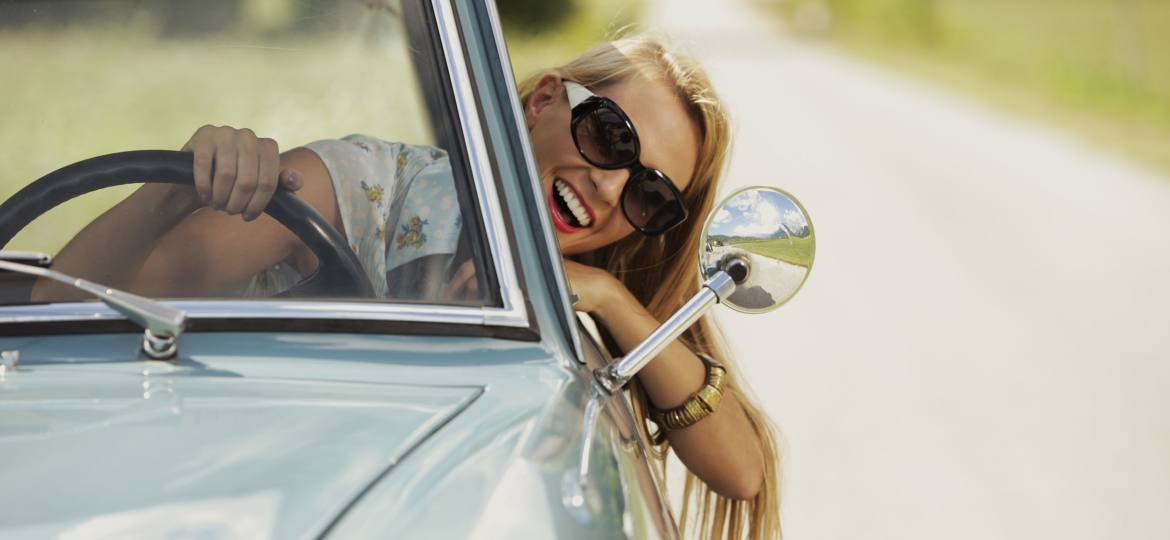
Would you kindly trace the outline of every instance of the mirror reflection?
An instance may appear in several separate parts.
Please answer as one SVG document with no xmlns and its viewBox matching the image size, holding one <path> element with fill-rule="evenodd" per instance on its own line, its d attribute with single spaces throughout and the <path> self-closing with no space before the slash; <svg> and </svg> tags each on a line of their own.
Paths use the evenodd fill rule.
<svg viewBox="0 0 1170 540">
<path fill-rule="evenodd" d="M 707 221 L 702 239 L 699 257 L 706 278 L 721 270 L 727 271 L 737 283 L 736 290 L 722 302 L 738 311 L 752 313 L 770 312 L 791 299 L 802 286 L 811 269 L 815 252 L 815 235 L 806 211 L 794 197 L 778 189 L 769 187 L 750 187 L 735 192 L 717 206 Z"/>
</svg>

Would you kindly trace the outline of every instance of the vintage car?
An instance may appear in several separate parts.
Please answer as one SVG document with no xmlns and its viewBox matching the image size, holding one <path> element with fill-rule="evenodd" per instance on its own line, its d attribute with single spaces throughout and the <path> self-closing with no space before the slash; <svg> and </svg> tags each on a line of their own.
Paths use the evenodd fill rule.
<svg viewBox="0 0 1170 540">
<path fill-rule="evenodd" d="M 691 253 L 709 280 L 700 294 L 640 346 L 612 363 L 576 313 L 516 96 L 516 89 L 494 4 L 483 0 L 108 1 L 22 1 L 0 3 L 0 64 L 5 70 L 0 99 L 7 104 L 0 228 L 0 538 L 675 538 L 679 534 L 621 385 L 710 306 L 722 302 L 753 313 L 774 309 L 796 293 L 811 267 L 813 235 L 802 207 L 781 191 L 759 188 L 737 193 L 724 208 L 750 218 L 752 201 L 768 200 L 791 218 L 768 238 L 719 233 L 720 220 L 707 221 L 711 237 Z M 175 151 L 189 133 L 206 122 L 248 126 L 291 145 L 321 139 L 367 152 L 360 139 L 336 140 L 349 133 L 426 145 L 447 156 L 456 198 L 432 199 L 412 186 L 405 201 L 369 190 L 365 203 L 394 212 L 380 245 L 352 245 L 326 220 L 292 192 L 280 190 L 265 211 L 303 240 L 320 260 L 319 270 L 272 298 L 247 298 L 242 287 L 211 297 L 153 300 L 56 272 L 52 256 L 85 224 L 127 195 L 127 183 L 192 183 L 192 155 Z M 449 248 L 370 276 L 356 256 L 365 248 L 381 253 L 423 243 L 423 228 L 453 218 L 459 222 Z M 474 262 L 479 297 L 447 302 L 417 291 L 416 280 L 442 279 L 456 261 Z M 61 282 L 94 295 L 91 300 L 33 301 L 36 280 Z M 800 246 L 803 264 L 758 244 Z"/>
</svg>

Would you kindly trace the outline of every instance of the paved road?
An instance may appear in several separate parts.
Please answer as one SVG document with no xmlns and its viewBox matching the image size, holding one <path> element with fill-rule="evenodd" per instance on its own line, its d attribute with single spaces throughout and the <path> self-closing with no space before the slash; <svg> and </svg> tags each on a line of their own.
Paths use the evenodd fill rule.
<svg viewBox="0 0 1170 540">
<path fill-rule="evenodd" d="M 726 300 L 746 310 L 757 310 L 768 309 L 787 298 L 800 287 L 809 274 L 808 268 L 752 253 L 741 248 L 730 246 L 715 247 L 706 257 L 701 264 L 707 266 L 712 262 L 725 259 L 728 255 L 749 261 L 752 267 L 747 279 L 738 285 L 735 291 Z"/>
<path fill-rule="evenodd" d="M 720 313 L 755 389 L 786 435 L 784 520 L 788 539 L 1030 539 L 1170 538 L 1170 329 L 1170 180 L 1090 147 L 1071 136 L 996 112 L 965 98 L 855 60 L 830 48 L 785 39 L 762 18 L 733 1 L 659 0 L 650 20 L 693 45 L 737 115 L 739 136 L 729 187 L 773 182 L 800 197 L 815 223 L 819 249 L 812 274 L 800 295 L 779 311 L 762 317 Z"/>
</svg>

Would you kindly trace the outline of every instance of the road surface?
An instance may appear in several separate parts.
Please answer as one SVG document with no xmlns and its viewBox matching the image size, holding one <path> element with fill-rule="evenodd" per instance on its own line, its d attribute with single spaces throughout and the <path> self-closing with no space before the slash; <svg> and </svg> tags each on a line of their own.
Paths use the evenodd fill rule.
<svg viewBox="0 0 1170 540">
<path fill-rule="evenodd" d="M 648 19 L 690 45 L 708 68 L 737 118 L 738 138 L 727 190 L 770 182 L 794 193 L 809 210 L 819 240 L 815 264 L 803 291 L 788 305 L 769 315 L 750 316 L 719 312 L 755 391 L 785 435 L 783 516 L 787 539 L 1170 539 L 1170 307 L 1170 180 L 1048 127 L 1011 117 L 969 99 L 849 57 L 827 46 L 787 39 L 765 19 L 736 1 L 658 0 Z"/>
<path fill-rule="evenodd" d="M 751 272 L 747 277 L 726 300 L 748 310 L 757 310 L 770 309 L 799 289 L 809 274 L 808 268 L 753 253 L 735 246 L 717 246 L 702 260 L 705 267 L 730 255 L 751 262 Z"/>
</svg>

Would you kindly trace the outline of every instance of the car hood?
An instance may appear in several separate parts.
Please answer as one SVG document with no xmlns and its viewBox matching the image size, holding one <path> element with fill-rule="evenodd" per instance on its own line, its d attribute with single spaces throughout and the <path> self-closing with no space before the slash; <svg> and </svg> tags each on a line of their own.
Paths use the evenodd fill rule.
<svg viewBox="0 0 1170 540">
<path fill-rule="evenodd" d="M 474 402 L 484 388 L 473 386 L 436 386 L 290 380 L 223 376 L 134 376 L 42 369 L 0 379 L 0 477 L 8 489 L 0 488 L 0 538 L 125 538 L 128 532 L 157 531 L 148 537 L 217 538 L 316 537 L 364 491 L 416 446 Z"/>
</svg>

